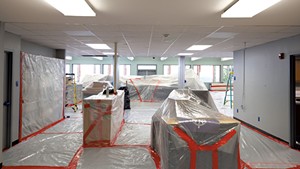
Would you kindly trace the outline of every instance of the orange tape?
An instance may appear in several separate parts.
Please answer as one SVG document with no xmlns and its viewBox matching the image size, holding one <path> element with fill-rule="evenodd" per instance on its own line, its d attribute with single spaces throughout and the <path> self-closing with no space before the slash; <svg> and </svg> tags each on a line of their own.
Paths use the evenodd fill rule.
<svg viewBox="0 0 300 169">
<path fill-rule="evenodd" d="M 143 101 L 138 90 L 135 85 L 132 79 L 129 79 L 136 91 L 138 95 L 140 102 L 144 102 Z"/>
<path fill-rule="evenodd" d="M 174 127 L 173 130 L 188 144 L 190 151 L 191 158 L 190 163 L 190 169 L 196 169 L 196 154 L 198 150 L 203 151 L 213 151 L 212 153 L 213 165 L 213 169 L 218 169 L 218 154 L 217 149 L 222 146 L 226 144 L 236 133 L 236 130 L 232 130 L 229 132 L 221 139 L 216 143 L 212 145 L 197 145 L 195 141 L 183 131 L 178 127 Z"/>
<path fill-rule="evenodd" d="M 24 66 L 22 66 L 25 53 L 24 52 L 20 52 L 20 85 L 19 92 L 20 96 L 19 105 L 19 118 L 20 116 L 19 121 L 19 137 L 18 135 L 20 142 L 22 139 L 22 116 L 23 118 L 22 113 L 23 109 L 22 108 L 23 99 L 22 88 L 23 84 L 22 83 L 23 72 L 22 67 Z"/>
<path fill-rule="evenodd" d="M 158 154 L 150 147 L 148 145 L 148 148 L 147 148 L 151 155 L 151 156 L 155 163 L 157 169 L 160 169 L 160 158 Z"/>
<path fill-rule="evenodd" d="M 64 119 L 65 121 L 64 117 L 63 119 L 61 119 L 47 126 L 42 129 L 27 136 L 21 139 L 20 142 L 21 142 L 28 139 L 33 137 L 44 132 L 46 130 L 50 128 L 63 121 Z"/>
<path fill-rule="evenodd" d="M 117 138 L 121 132 L 122 129 L 125 123 L 124 118 L 121 123 L 121 125 L 118 131 L 113 139 L 111 143 L 113 144 L 111 145 L 114 145 L 117 139 Z"/>
<path fill-rule="evenodd" d="M 50 166 L 4 166 L 1 168 L 6 169 L 69 169 L 66 167 Z"/>
</svg>

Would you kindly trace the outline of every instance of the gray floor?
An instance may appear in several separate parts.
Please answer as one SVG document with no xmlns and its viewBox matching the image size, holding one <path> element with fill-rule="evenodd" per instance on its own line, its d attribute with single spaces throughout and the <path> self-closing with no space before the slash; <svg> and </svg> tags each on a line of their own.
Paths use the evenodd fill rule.
<svg viewBox="0 0 300 169">
<path fill-rule="evenodd" d="M 116 141 L 114 146 L 102 148 L 85 148 L 80 156 L 75 156 L 76 152 L 81 148 L 82 142 L 82 117 L 81 108 L 76 112 L 70 109 L 66 109 L 66 114 L 71 117 L 66 119 L 58 124 L 40 134 L 21 143 L 4 152 L 4 166 L 13 166 L 17 169 L 20 166 L 40 166 L 41 169 L 47 166 L 53 167 L 57 166 L 66 167 L 70 167 L 72 159 L 78 158 L 78 166 L 74 166 L 70 168 L 85 169 L 139 169 L 149 169 L 156 168 L 148 147 L 150 143 L 150 130 L 151 118 L 161 103 L 149 102 L 142 103 L 136 102 L 131 102 L 131 110 L 126 110 L 124 115 L 125 123 Z M 290 149 L 289 147 L 273 141 L 244 126 L 241 126 L 240 141 L 240 154 L 241 158 L 246 164 L 252 168 L 300 168 L 300 152 Z M 231 111 L 230 107 L 222 106 L 221 101 L 224 93 L 213 92 L 212 97 L 216 100 L 216 104 L 220 111 L 229 116 Z"/>
</svg>

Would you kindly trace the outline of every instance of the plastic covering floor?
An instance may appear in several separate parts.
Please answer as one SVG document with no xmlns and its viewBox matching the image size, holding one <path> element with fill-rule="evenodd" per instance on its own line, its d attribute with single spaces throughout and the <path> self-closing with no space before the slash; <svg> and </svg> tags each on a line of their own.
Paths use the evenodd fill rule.
<svg viewBox="0 0 300 169">
<path fill-rule="evenodd" d="M 157 164 L 157 160 L 154 156 L 149 147 L 150 143 L 151 117 L 162 103 L 148 102 L 131 102 L 131 110 L 126 110 L 124 116 L 125 122 L 114 145 L 108 147 L 96 148 L 82 148 L 82 127 L 83 123 L 81 109 L 76 112 L 70 111 L 65 113 L 71 117 L 64 120 L 39 134 L 24 141 L 7 150 L 3 154 L 3 169 L 151 169 L 160 168 Z M 300 169 L 300 152 L 291 149 L 285 145 L 277 142 L 243 125 L 242 124 L 240 136 L 240 153 L 242 169 Z M 223 94 L 214 91 L 213 98 L 218 96 L 223 98 Z M 219 105 L 217 100 L 215 103 L 219 109 Z"/>
</svg>

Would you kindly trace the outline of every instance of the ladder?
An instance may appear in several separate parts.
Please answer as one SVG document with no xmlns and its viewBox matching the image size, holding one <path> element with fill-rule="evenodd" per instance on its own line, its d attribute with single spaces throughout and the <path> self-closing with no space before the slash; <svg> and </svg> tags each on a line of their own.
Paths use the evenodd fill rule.
<svg viewBox="0 0 300 169">
<path fill-rule="evenodd" d="M 223 104 L 224 105 L 228 102 L 230 102 L 230 107 L 232 110 L 233 104 L 233 72 L 231 72 L 230 71 L 229 76 L 227 80 L 226 90 Z M 229 95 L 229 100 L 227 100 L 227 98 Z"/>
</svg>

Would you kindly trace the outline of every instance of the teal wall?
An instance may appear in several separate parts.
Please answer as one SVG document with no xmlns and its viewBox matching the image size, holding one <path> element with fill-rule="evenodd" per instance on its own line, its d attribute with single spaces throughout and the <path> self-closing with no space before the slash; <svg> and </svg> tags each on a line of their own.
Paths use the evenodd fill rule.
<svg viewBox="0 0 300 169">
<path fill-rule="evenodd" d="M 154 59 L 151 57 L 137 57 L 132 61 L 128 60 L 127 57 L 119 57 L 118 59 L 118 63 L 121 64 L 130 64 L 131 66 L 131 75 L 136 75 L 137 73 L 137 65 L 142 64 L 153 64 L 157 65 L 157 74 L 162 76 L 163 72 L 163 65 L 168 64 L 178 64 L 178 59 L 177 57 L 169 58 L 163 61 L 160 60 L 160 57 L 155 57 Z M 83 57 L 73 57 L 73 59 L 72 60 L 68 60 L 67 59 L 66 64 L 102 64 L 100 65 L 107 64 L 113 64 L 113 57 L 106 57 L 102 59 L 104 60 L 98 60 L 93 58 Z M 233 65 L 233 60 L 225 61 L 221 61 L 221 59 L 219 58 L 203 58 L 192 62 L 190 58 L 186 58 L 186 65 L 192 65 L 190 66 L 197 65 Z"/>
</svg>

